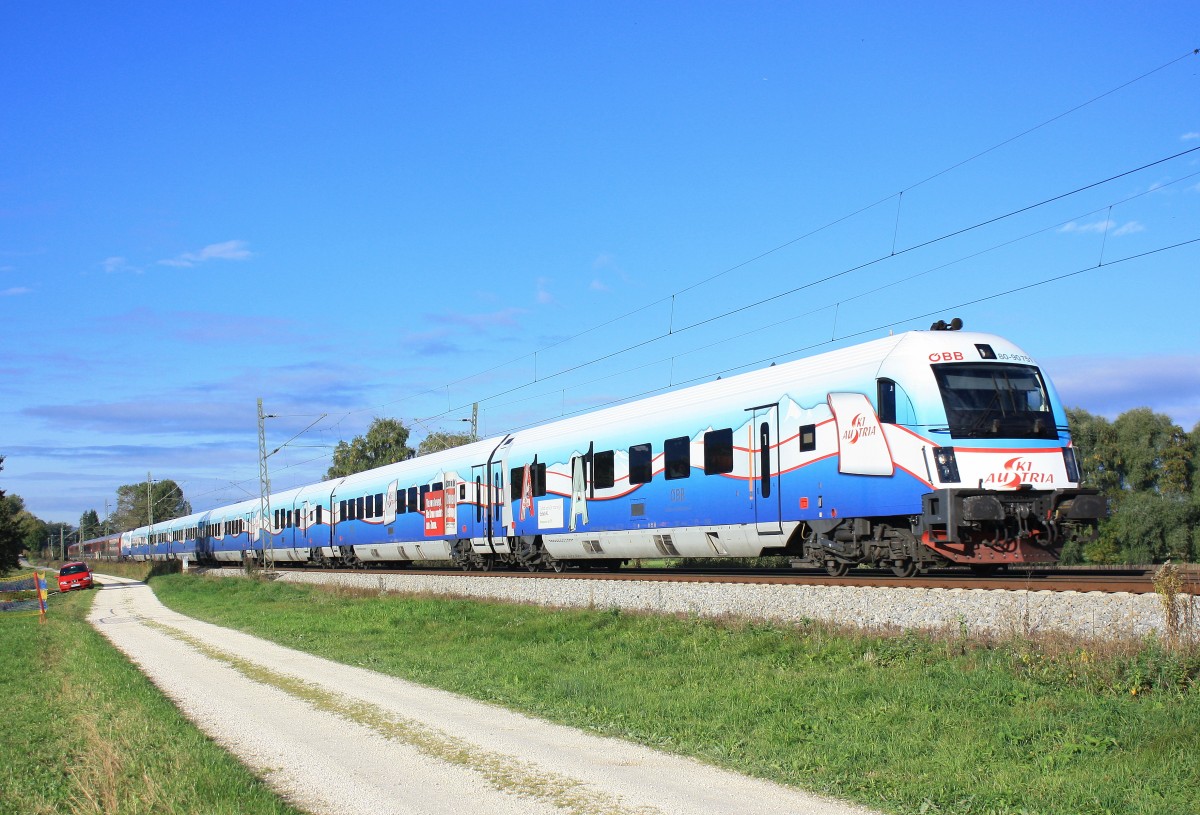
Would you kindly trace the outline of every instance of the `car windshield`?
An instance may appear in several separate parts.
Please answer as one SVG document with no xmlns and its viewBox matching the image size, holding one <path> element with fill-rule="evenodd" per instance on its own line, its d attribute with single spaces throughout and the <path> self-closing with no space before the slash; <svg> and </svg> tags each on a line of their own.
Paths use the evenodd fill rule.
<svg viewBox="0 0 1200 815">
<path fill-rule="evenodd" d="M 64 576 L 68 575 L 84 573 L 88 572 L 88 567 L 84 564 L 70 564 L 63 567 L 60 571 L 60 575 Z"/>
<path fill-rule="evenodd" d="M 1037 367 L 1000 363 L 932 365 L 946 410 L 951 436 L 955 438 L 1057 438 L 1057 429 L 1046 389 Z"/>
</svg>

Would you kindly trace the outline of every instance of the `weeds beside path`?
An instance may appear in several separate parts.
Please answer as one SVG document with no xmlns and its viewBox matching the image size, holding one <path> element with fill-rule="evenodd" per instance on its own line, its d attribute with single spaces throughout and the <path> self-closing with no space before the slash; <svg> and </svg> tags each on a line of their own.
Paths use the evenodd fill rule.
<svg viewBox="0 0 1200 815">
<path fill-rule="evenodd" d="M 241 813 L 299 815 L 236 761 L 188 723 L 174 706 L 85 621 L 97 592 L 78 591 L 51 597 L 51 606 L 44 625 L 34 616 L 0 617 L 0 761 L 0 808 L 5 812 L 45 815 L 68 813 L 183 815 L 213 815 Z"/>
</svg>

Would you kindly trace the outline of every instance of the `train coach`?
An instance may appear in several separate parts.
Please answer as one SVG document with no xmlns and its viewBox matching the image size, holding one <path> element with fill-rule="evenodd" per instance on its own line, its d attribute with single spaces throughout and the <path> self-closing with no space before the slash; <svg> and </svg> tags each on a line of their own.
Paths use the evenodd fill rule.
<svg viewBox="0 0 1200 815">
<path fill-rule="evenodd" d="M 121 537 L 120 532 L 86 540 L 82 542 L 69 545 L 67 556 L 69 560 L 116 560 L 120 555 L 120 545 Z"/>
<path fill-rule="evenodd" d="M 740 557 L 781 554 L 838 575 L 857 564 L 885 565 L 903 576 L 937 565 L 958 564 L 986 570 L 1005 565 L 1055 562 L 1067 540 L 1091 538 L 1106 508 L 1098 491 L 1083 489 L 1064 410 L 1049 380 L 1023 350 L 999 336 L 961 331 L 959 322 L 893 336 L 553 422 L 349 476 L 271 495 L 268 518 L 254 499 L 126 534 L 132 556 L 156 558 L 190 554 L 205 562 L 259 559 L 267 548 L 275 561 L 350 565 L 444 561 L 469 570 L 503 565 L 530 569 L 617 564 L 633 558 Z"/>
</svg>

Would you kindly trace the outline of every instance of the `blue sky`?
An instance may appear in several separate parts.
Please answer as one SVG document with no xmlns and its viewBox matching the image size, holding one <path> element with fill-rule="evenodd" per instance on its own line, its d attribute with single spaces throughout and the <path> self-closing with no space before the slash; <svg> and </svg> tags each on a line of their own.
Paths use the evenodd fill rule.
<svg viewBox="0 0 1200 815">
<path fill-rule="evenodd" d="M 1145 404 L 1190 430 L 1200 419 L 1200 329 L 1196 317 L 1200 239 L 1200 149 L 1200 44 L 1195 3 L 826 4 L 774 3 L 205 3 L 8 3 L 0 15 L 0 453 L 6 457 L 0 483 L 43 519 L 74 522 L 147 474 L 179 481 L 198 510 L 257 494 L 256 400 L 265 399 L 271 448 L 316 423 L 269 460 L 278 489 L 320 479 L 336 441 L 362 433 L 373 416 L 397 416 L 414 428 L 414 443 L 431 430 L 459 431 L 477 400 L 484 435 L 775 359 L 789 359 L 959 315 L 969 328 L 1007 335 L 1042 363 L 1068 404 L 1109 416 Z"/>
</svg>

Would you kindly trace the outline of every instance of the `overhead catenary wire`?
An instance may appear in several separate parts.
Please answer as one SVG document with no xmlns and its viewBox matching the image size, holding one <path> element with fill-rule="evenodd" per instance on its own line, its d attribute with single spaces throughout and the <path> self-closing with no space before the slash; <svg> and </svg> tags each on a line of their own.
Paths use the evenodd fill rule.
<svg viewBox="0 0 1200 815">
<path fill-rule="evenodd" d="M 826 275 L 786 290 L 691 323 L 594 357 L 552 373 L 540 375 L 534 379 L 474 400 L 481 404 L 519 391 L 533 384 L 546 382 L 566 374 L 575 372 L 635 350 L 736 315 L 892 259 L 954 238 L 988 225 L 1002 221 L 1064 199 L 1198 151 L 1200 147 L 1194 147 L 1110 176 L 1106 178 L 1010 211 L 905 248 Z M 429 418 L 436 418 L 466 409 L 467 404 L 450 407 L 445 414 L 437 414 Z M 1055 227 L 1047 227 L 1030 234 L 1037 234 Z M 1128 196 L 1121 201 L 1126 201 L 1139 196 Z"/>
<path fill-rule="evenodd" d="M 873 334 L 949 312 L 1019 293 L 1100 269 L 1200 243 L 1199 237 L 1193 238 L 1096 265 L 1092 265 L 1027 284 L 955 304 L 949 304 L 901 319 L 887 322 L 812 344 L 683 380 L 672 385 L 653 388 L 604 403 L 593 405 L 563 416 L 572 416 L 646 397 L 672 389 L 700 383 L 761 366 L 779 359 L 809 352 L 838 342 Z M 524 429 L 541 423 L 540 421 L 508 428 L 508 432 Z"/>
<path fill-rule="evenodd" d="M 486 397 L 473 399 L 473 401 L 483 403 L 516 393 L 527 388 L 532 384 L 546 382 L 568 373 L 580 370 L 636 349 L 646 347 L 662 340 L 746 311 L 831 280 L 836 279 L 889 259 L 924 248 L 1048 204 L 1136 173 L 1194 152 L 1200 147 L 1189 149 L 1127 171 L 995 217 L 902 249 L 896 250 L 904 191 L 912 190 L 1024 137 L 1169 67 L 1189 57 L 1200 53 L 1200 49 L 1195 49 L 1089 99 L 1059 114 L 999 142 L 967 158 L 946 167 L 908 186 L 896 193 L 887 196 L 758 254 L 680 289 L 673 293 L 653 301 L 623 314 L 601 322 L 575 334 L 543 345 L 535 350 L 483 370 L 451 381 L 443 385 L 411 393 L 399 399 L 369 407 L 348 411 L 327 426 L 318 429 L 322 432 L 329 432 L 341 427 L 341 422 L 354 415 L 386 408 L 427 394 L 445 392 L 447 396 L 447 412 L 416 421 L 428 430 L 427 423 L 465 409 L 469 403 L 455 407 L 450 400 L 450 388 L 529 359 L 533 360 L 535 368 L 533 382 L 524 382 L 514 387 L 505 389 Z M 717 315 L 682 326 L 675 326 L 675 300 L 679 295 L 689 292 L 745 267 L 889 201 L 897 198 L 897 206 L 891 251 L 888 255 L 840 271 L 828 276 L 727 311 Z M 671 302 L 667 332 L 602 355 L 590 360 L 550 373 L 538 372 L 536 368 L 538 354 L 588 335 L 626 319 L 662 305 Z M 975 304 L 1013 292 L 1021 291 L 1078 274 L 1085 270 L 1080 270 L 1014 289 L 1008 292 L 982 298 L 957 306 L 947 306 L 929 313 L 942 313 L 946 310 Z M 1095 266 L 1089 266 L 1088 270 L 1103 268 L 1138 257 L 1142 257 L 1195 242 L 1185 241 L 1177 244 L 1126 258 L 1105 262 L 1103 244 L 1099 261 Z M 835 324 L 830 340 L 798 350 L 775 355 L 765 358 L 771 360 L 831 343 L 856 337 L 877 329 L 869 329 L 838 337 Z M 815 310 L 819 311 L 832 308 L 836 311 L 841 303 L 866 295 L 859 293 Z M 759 362 L 751 362 L 712 374 L 720 375 L 754 366 Z M 282 466 L 281 470 L 302 466 L 321 460 L 317 458 L 306 461 Z M 884 327 L 903 324 L 929 315 L 919 315 L 908 319 L 885 324 Z M 672 370 L 672 386 L 676 387 L 707 378 L 691 379 L 675 382 Z M 313 422 L 309 427 L 294 436 L 276 451 L 310 430 L 318 422 Z M 898 285 L 900 281 L 895 281 L 871 291 Z M 677 355 L 695 353 L 697 348 Z M 637 368 L 644 368 L 657 363 L 648 363 Z M 1037 232 L 1043 232 L 1054 227 L 1048 227 Z M 613 377 L 611 375 L 592 382 Z M 638 397 L 632 396 L 618 401 Z M 492 405 L 493 409 L 503 405 Z M 931 270 L 926 270 L 923 274 L 928 274 Z"/>
<path fill-rule="evenodd" d="M 829 229 L 921 186 L 995 151 L 1187 59 L 1200 54 L 1199 47 L 1169 60 L 1118 85 L 968 157 L 952 164 L 894 193 L 890 194 L 760 253 L 633 310 L 607 320 L 499 364 L 439 386 L 412 393 L 393 401 L 346 412 L 343 417 L 385 408 L 474 379 L 531 358 L 536 362 L 536 355 L 582 337 L 670 301 L 680 295 L 698 288 Z M 1150 167 L 1153 163 L 1027 207 L 1033 208 Z M 901 253 L 914 250 L 986 225 L 992 222 L 982 222 L 955 233 L 909 247 Z M 994 219 L 998 220 L 1018 214 L 1024 210 L 1018 210 Z M 1154 163 L 1160 163 L 1193 151 L 1189 150 Z M 847 274 L 858 269 L 850 269 L 842 273 Z M 897 214 L 897 230 L 899 219 L 899 208 Z M 502 396 L 512 391 L 496 394 Z"/>
</svg>

